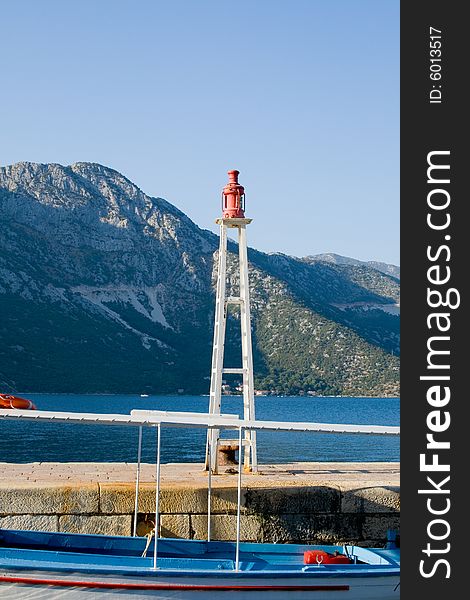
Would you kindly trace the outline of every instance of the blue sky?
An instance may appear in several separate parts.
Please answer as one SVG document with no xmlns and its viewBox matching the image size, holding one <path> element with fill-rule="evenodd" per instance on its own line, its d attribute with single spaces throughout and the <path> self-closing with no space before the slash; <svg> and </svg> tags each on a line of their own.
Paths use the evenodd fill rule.
<svg viewBox="0 0 470 600">
<path fill-rule="evenodd" d="M 19 0 L 1 3 L 0 48 L 2 63 L 0 165 L 23 161 L 70 163 L 78 161 L 100 162 L 120 171 L 150 195 L 161 196 L 175 204 L 202 227 L 217 230 L 213 222 L 220 210 L 220 195 L 228 169 L 238 168 L 247 196 L 247 215 L 255 219 L 248 232 L 250 245 L 265 251 L 278 251 L 299 256 L 331 251 L 361 259 L 399 263 L 399 0 L 196 0 L 83 0 L 79 2 Z"/>
</svg>

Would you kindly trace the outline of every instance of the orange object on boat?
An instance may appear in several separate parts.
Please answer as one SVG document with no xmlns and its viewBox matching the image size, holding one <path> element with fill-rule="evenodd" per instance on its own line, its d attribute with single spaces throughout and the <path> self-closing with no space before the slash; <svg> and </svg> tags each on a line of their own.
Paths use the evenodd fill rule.
<svg viewBox="0 0 470 600">
<path fill-rule="evenodd" d="M 15 409 L 30 410 L 34 410 L 37 408 L 32 401 L 9 394 L 0 394 L 0 409 Z"/>
<path fill-rule="evenodd" d="M 336 551 L 332 554 L 322 550 L 310 550 L 304 552 L 304 564 L 349 564 L 353 561 L 347 556 Z"/>
</svg>

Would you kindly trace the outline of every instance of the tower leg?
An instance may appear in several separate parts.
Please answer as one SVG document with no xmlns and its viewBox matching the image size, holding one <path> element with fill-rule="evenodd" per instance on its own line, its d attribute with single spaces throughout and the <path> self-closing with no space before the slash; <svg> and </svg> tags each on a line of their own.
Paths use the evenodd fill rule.
<svg viewBox="0 0 470 600">
<path fill-rule="evenodd" d="M 227 244 L 227 234 L 226 227 L 221 222 L 220 231 L 220 238 L 218 262 L 218 271 L 215 315 L 211 375 L 209 410 L 209 414 L 220 414 L 221 404 L 222 372 L 223 367 L 226 323 L 226 309 L 225 305 L 226 289 L 226 266 Z M 217 473 L 218 468 L 217 459 L 217 443 L 219 436 L 219 430 L 211 429 L 208 432 L 208 439 L 206 447 L 206 471 L 208 468 L 208 454 L 209 448 L 212 454 L 211 461 L 213 472 Z"/>
<path fill-rule="evenodd" d="M 240 280 L 240 296 L 241 300 L 240 309 L 240 316 L 242 351 L 243 383 L 244 419 L 255 420 L 253 364 L 251 330 L 251 322 L 249 290 L 246 227 L 244 224 L 239 226 L 239 258 Z M 251 468 L 255 473 L 257 469 L 256 432 L 245 430 L 245 438 L 248 442 L 244 449 L 244 471 L 250 470 L 250 451 L 251 453 Z"/>
</svg>

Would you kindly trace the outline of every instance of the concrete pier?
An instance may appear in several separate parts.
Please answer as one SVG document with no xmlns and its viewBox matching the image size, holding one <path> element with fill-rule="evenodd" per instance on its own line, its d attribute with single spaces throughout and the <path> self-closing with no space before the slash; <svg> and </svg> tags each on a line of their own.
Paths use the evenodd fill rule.
<svg viewBox="0 0 470 600">
<path fill-rule="evenodd" d="M 400 490 L 398 463 L 292 463 L 260 466 L 260 473 L 243 475 L 241 539 L 247 541 L 318 543 L 355 543 L 366 546 L 383 545 L 388 528 L 399 529 Z M 128 463 L 36 463 L 24 464 L 0 463 L 0 528 L 131 535 L 134 508 L 136 464 Z M 207 475 L 201 463 L 162 464 L 160 508 L 160 528 L 162 536 L 204 539 L 207 535 Z M 223 473 L 212 477 L 212 511 L 211 526 L 213 539 L 235 539 L 236 523 L 237 476 Z M 155 465 L 143 464 L 141 470 L 138 533 L 143 535 L 153 527 L 155 504 Z"/>
</svg>

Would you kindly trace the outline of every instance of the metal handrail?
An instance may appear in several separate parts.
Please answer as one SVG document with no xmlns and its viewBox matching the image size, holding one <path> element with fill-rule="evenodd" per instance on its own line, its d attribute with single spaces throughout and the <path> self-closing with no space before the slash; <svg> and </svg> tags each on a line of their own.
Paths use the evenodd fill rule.
<svg viewBox="0 0 470 600">
<path fill-rule="evenodd" d="M 133 526 L 133 536 L 136 537 L 137 526 L 138 510 L 139 487 L 140 479 L 141 462 L 142 442 L 142 437 L 143 427 L 141 426 L 139 427 L 138 450 L 137 465 L 135 493 L 134 521 Z"/>
<path fill-rule="evenodd" d="M 168 411 L 133 410 L 130 415 L 43 411 L 37 411 L 13 409 L 11 410 L 0 410 L 0 419 L 8 419 L 61 422 L 86 424 L 134 426 L 156 426 L 160 424 L 170 427 L 221 429 L 228 429 L 237 430 L 241 427 L 250 430 L 297 431 L 324 433 L 368 434 L 373 435 L 400 435 L 400 427 L 393 426 L 343 424 L 250 420 L 242 419 L 229 415 L 212 415 L 204 413 L 182 413 L 172 413 Z"/>
</svg>

